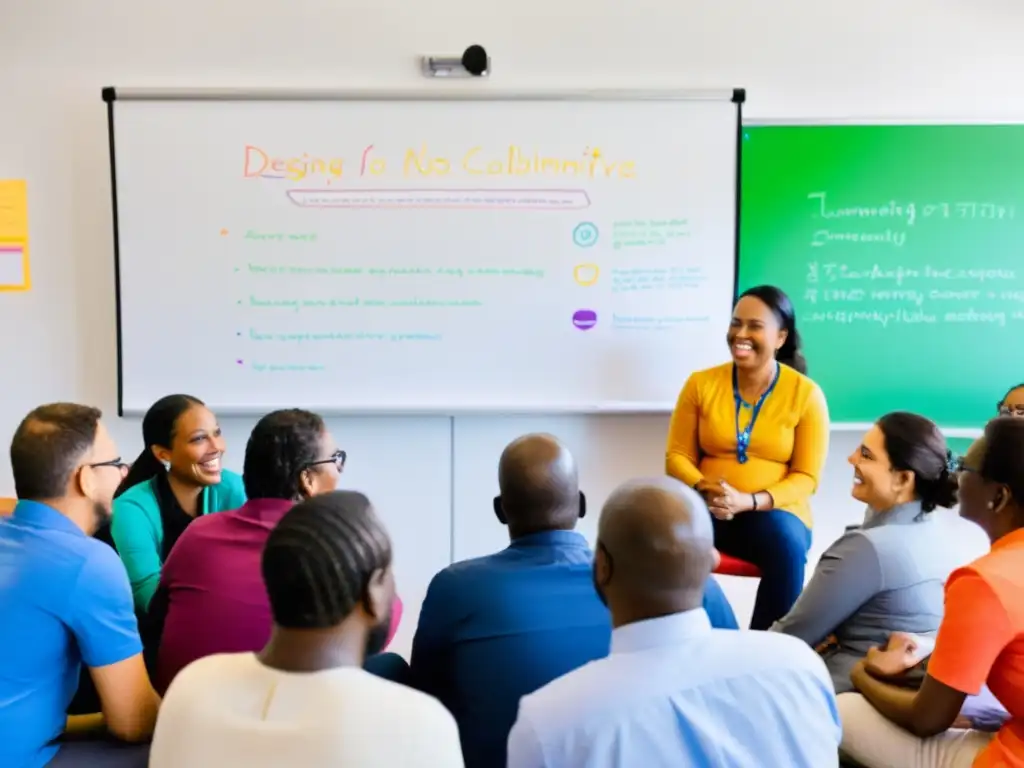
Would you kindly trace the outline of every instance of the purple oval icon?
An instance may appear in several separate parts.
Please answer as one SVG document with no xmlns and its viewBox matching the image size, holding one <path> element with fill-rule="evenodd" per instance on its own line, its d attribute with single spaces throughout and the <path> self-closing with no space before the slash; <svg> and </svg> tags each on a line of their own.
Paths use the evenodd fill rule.
<svg viewBox="0 0 1024 768">
<path fill-rule="evenodd" d="M 572 321 L 574 326 L 578 329 L 583 330 L 587 330 L 595 326 L 597 322 L 597 313 L 589 309 L 580 309 L 573 314 Z"/>
</svg>

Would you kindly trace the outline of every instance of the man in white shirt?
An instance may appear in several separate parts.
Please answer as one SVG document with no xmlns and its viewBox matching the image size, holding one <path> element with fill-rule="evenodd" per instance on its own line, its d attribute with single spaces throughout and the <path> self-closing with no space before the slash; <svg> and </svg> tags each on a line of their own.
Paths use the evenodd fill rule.
<svg viewBox="0 0 1024 768">
<path fill-rule="evenodd" d="M 263 554 L 262 569 L 274 621 L 271 639 L 261 653 L 222 654 L 199 659 L 180 672 L 168 690 L 159 716 L 150 755 L 150 768 L 337 768 L 463 768 L 457 725 L 444 706 L 429 696 L 378 677 L 361 669 L 366 655 L 380 650 L 387 636 L 394 593 L 390 540 L 365 496 L 352 492 L 336 492 L 312 498 L 293 507 L 270 534 Z"/>
<path fill-rule="evenodd" d="M 704 583 L 717 561 L 710 515 L 700 495 L 680 482 L 668 477 L 627 483 L 614 492 L 602 510 L 594 566 L 594 586 L 611 611 L 613 627 L 611 654 L 569 673 L 523 699 L 508 744 L 508 768 L 656 768 L 682 766 L 709 768 L 826 768 L 837 765 L 841 732 L 832 684 L 822 659 L 802 641 L 782 634 L 713 630 L 701 604 Z"/>
</svg>

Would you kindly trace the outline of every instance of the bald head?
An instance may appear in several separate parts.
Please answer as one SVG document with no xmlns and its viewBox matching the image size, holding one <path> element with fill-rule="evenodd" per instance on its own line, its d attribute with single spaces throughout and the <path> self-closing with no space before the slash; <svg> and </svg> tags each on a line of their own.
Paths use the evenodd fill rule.
<svg viewBox="0 0 1024 768">
<path fill-rule="evenodd" d="M 499 462 L 499 481 L 501 509 L 513 537 L 542 531 L 572 529 L 579 515 L 579 502 L 578 474 L 575 461 L 568 449 L 554 436 L 546 434 L 529 434 L 515 440 L 504 449 Z"/>
<path fill-rule="evenodd" d="M 616 618 L 618 602 L 623 609 L 638 614 L 628 620 L 633 621 L 696 608 L 702 604 L 705 583 L 714 566 L 714 536 L 710 515 L 702 498 L 691 488 L 671 477 L 629 481 L 617 488 L 608 499 L 601 513 L 598 536 L 599 550 L 594 579 Z"/>
</svg>

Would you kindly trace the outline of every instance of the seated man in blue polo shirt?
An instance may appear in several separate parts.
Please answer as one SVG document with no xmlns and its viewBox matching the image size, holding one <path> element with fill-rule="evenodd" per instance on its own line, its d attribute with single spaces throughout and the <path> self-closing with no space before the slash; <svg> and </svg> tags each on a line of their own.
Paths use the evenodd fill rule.
<svg viewBox="0 0 1024 768">
<path fill-rule="evenodd" d="M 143 742 L 152 735 L 159 703 L 145 670 L 128 577 L 114 550 L 90 536 L 110 516 L 113 495 L 126 469 L 97 409 L 76 404 L 60 403 L 38 407 L 21 421 L 9 450 L 18 503 L 12 515 L 0 522 L 0 765 L 12 768 L 40 768 L 44 766 L 146 766 L 148 746 L 122 742 Z M 102 713 L 67 717 L 66 711 L 76 689 L 82 663 L 89 668 L 101 700 Z"/>
<path fill-rule="evenodd" d="M 412 651 L 412 673 L 417 687 L 441 699 L 458 721 L 466 768 L 502 768 L 506 763 L 506 741 L 521 697 L 570 671 L 608 654 L 611 635 L 610 615 L 592 585 L 592 553 L 585 538 L 574 530 L 577 520 L 585 515 L 585 499 L 579 489 L 576 463 L 569 451 L 553 436 L 536 434 L 518 438 L 505 449 L 499 462 L 499 497 L 495 499 L 495 514 L 508 529 L 512 544 L 498 553 L 452 565 L 433 577 L 422 608 Z M 709 580 L 705 604 L 718 628 L 738 628 L 735 617 L 718 584 Z"/>
</svg>

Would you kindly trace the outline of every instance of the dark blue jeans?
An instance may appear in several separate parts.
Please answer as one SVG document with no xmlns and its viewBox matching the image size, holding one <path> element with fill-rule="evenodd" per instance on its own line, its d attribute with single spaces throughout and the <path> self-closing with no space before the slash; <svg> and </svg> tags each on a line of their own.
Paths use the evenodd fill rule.
<svg viewBox="0 0 1024 768">
<path fill-rule="evenodd" d="M 790 610 L 803 588 L 806 562 L 811 540 L 811 531 L 796 516 L 783 510 L 776 509 L 768 511 L 752 511 L 739 514 L 731 522 L 713 519 L 716 548 L 721 552 L 754 564 L 760 569 L 762 575 L 758 589 L 750 629 L 765 630 Z"/>
<path fill-rule="evenodd" d="M 126 744 L 117 742 L 110 738 L 98 737 L 92 740 L 71 740 L 63 743 L 56 757 L 48 764 L 48 768 L 147 768 L 150 744 Z"/>
</svg>

